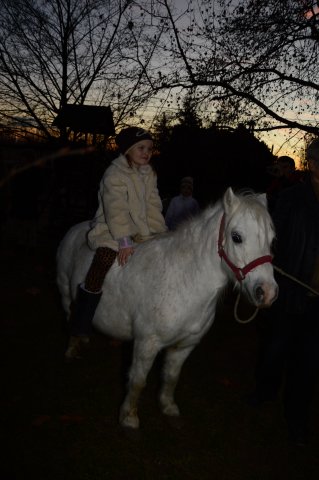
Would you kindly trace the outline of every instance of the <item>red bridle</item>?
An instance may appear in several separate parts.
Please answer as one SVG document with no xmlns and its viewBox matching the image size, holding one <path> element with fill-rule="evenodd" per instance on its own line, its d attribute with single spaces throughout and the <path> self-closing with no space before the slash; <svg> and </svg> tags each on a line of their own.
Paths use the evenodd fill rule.
<svg viewBox="0 0 319 480">
<path fill-rule="evenodd" d="M 220 225 L 219 235 L 218 242 L 218 253 L 221 258 L 224 259 L 227 264 L 235 274 L 237 280 L 240 281 L 244 280 L 247 274 L 256 267 L 265 263 L 272 263 L 272 256 L 268 255 L 262 256 L 252 261 L 242 268 L 240 268 L 233 264 L 226 254 L 223 247 L 222 243 L 224 234 L 225 226 L 225 214 L 223 214 Z"/>
</svg>

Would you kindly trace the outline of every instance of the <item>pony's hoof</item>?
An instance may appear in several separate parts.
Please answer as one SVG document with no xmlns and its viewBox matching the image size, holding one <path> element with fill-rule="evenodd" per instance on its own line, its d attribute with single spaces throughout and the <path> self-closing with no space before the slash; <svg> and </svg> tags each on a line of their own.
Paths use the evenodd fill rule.
<svg viewBox="0 0 319 480">
<path fill-rule="evenodd" d="M 122 427 L 124 427 L 134 429 L 138 429 L 139 427 L 139 420 L 137 416 L 128 415 L 124 416 L 121 415 L 120 418 L 120 423 Z"/>
<path fill-rule="evenodd" d="M 176 417 L 180 415 L 180 412 L 178 406 L 175 404 L 174 403 L 164 406 L 162 406 L 162 410 L 163 414 L 170 416 Z"/>
<path fill-rule="evenodd" d="M 69 340 L 69 343 L 64 355 L 66 361 L 70 361 L 78 359 L 82 358 L 81 357 L 83 352 L 88 349 L 90 341 L 90 338 L 86 336 L 71 336 Z"/>
</svg>

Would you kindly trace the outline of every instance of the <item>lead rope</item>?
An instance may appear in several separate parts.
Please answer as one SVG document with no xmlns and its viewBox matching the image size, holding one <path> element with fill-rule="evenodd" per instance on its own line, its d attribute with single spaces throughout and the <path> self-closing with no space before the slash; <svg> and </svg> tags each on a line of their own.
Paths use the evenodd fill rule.
<svg viewBox="0 0 319 480">
<path fill-rule="evenodd" d="M 240 290 L 237 296 L 236 301 L 234 307 L 234 316 L 237 322 L 241 324 L 245 324 L 251 322 L 256 316 L 259 310 L 259 306 L 258 308 L 257 306 L 254 312 L 249 318 L 245 320 L 241 320 L 238 316 L 237 311 L 239 303 L 242 290 L 241 283 L 240 285 Z M 299 280 L 295 277 L 287 273 L 278 267 L 274 265 L 273 267 L 276 271 L 282 275 L 287 277 L 297 283 L 304 287 L 313 293 L 314 295 L 319 296 L 319 292 L 303 282 Z"/>
<path fill-rule="evenodd" d="M 254 312 L 249 318 L 245 320 L 241 320 L 238 315 L 237 312 L 238 307 L 241 295 L 242 290 L 241 283 L 240 285 L 240 290 L 237 296 L 234 307 L 234 316 L 237 322 L 241 324 L 245 324 L 251 322 L 256 316 L 259 310 L 259 306 L 258 308 L 257 306 Z"/>
</svg>

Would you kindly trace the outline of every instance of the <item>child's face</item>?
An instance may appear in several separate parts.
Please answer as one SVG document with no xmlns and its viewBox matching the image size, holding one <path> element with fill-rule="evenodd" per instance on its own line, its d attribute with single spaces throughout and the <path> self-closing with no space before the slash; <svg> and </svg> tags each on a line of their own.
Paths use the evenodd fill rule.
<svg viewBox="0 0 319 480">
<path fill-rule="evenodd" d="M 187 184 L 182 184 L 181 187 L 180 191 L 183 196 L 191 196 L 193 192 L 193 189 L 191 185 Z"/>
<path fill-rule="evenodd" d="M 153 140 L 142 140 L 131 147 L 129 151 L 126 155 L 130 163 L 131 163 L 137 167 L 142 166 L 148 164 L 151 158 L 153 150 Z"/>
</svg>

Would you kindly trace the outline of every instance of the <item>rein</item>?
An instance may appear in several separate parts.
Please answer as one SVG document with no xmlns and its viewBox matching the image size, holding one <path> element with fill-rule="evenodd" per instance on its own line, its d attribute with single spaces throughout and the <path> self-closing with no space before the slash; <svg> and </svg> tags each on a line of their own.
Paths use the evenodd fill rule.
<svg viewBox="0 0 319 480">
<path fill-rule="evenodd" d="M 278 267 L 274 265 L 274 269 L 279 273 L 284 276 L 285 276 L 290 279 L 309 290 L 314 296 L 319 296 L 319 292 L 307 284 L 299 280 L 295 277 L 289 274 L 283 270 Z"/>
<path fill-rule="evenodd" d="M 279 273 L 284 276 L 285 276 L 295 282 L 307 289 L 315 296 L 319 296 L 319 292 L 303 282 L 299 280 L 295 277 L 289 274 L 283 270 L 278 267 L 274 265 L 273 268 Z M 234 316 L 237 322 L 241 323 L 242 324 L 248 323 L 253 320 L 256 316 L 259 310 L 259 306 L 258 308 L 257 306 L 254 312 L 249 318 L 245 320 L 241 320 L 238 316 L 237 312 L 241 294 L 241 289 L 237 296 L 234 307 Z"/>
</svg>

